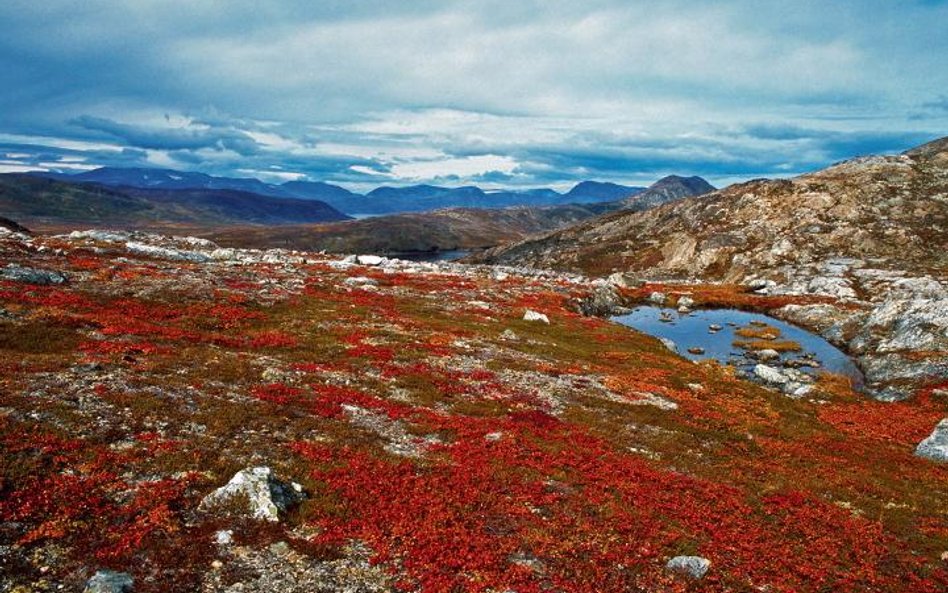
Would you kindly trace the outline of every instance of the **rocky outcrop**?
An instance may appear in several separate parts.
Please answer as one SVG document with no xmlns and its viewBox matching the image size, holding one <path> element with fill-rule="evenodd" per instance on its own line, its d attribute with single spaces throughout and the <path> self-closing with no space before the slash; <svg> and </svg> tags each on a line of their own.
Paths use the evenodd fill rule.
<svg viewBox="0 0 948 593">
<path fill-rule="evenodd" d="M 283 482 L 277 479 L 269 467 L 255 467 L 241 470 L 225 485 L 205 497 L 200 504 L 202 509 L 212 511 L 216 509 L 235 511 L 253 518 L 276 522 L 280 520 L 280 515 L 306 497 L 300 484 Z"/>
<path fill-rule="evenodd" d="M 941 462 L 948 462 L 948 417 L 940 421 L 931 434 L 931 435 L 921 442 L 916 449 L 916 455 Z"/>
</svg>

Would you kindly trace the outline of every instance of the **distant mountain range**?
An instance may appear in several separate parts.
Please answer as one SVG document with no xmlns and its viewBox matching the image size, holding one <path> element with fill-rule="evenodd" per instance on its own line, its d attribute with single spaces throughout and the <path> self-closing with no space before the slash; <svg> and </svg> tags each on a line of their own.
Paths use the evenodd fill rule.
<svg viewBox="0 0 948 593">
<path fill-rule="evenodd" d="M 523 206 L 503 208 L 455 208 L 387 215 L 340 223 L 297 225 L 273 227 L 239 227 L 225 228 L 206 236 L 223 245 L 260 248 L 281 247 L 315 251 L 322 250 L 338 253 L 399 253 L 462 250 L 470 251 L 523 239 L 529 236 L 564 228 L 620 210 L 640 210 L 715 189 L 702 179 L 669 176 L 631 197 L 605 202 L 548 206 Z M 627 195 L 623 186 L 585 182 L 585 187 L 579 191 L 598 191 L 600 199 L 613 195 Z M 428 195 L 438 195 L 434 187 Z"/>
<path fill-rule="evenodd" d="M 267 196 L 231 189 L 173 189 L 161 187 L 110 187 L 98 184 L 64 181 L 23 174 L 0 175 L 0 214 L 31 226 L 107 225 L 134 228 L 166 228 L 170 225 L 217 226 L 240 224 L 256 224 L 275 225 L 291 223 L 341 221 L 350 218 L 322 201 Z"/>
<path fill-rule="evenodd" d="M 161 169 L 105 167 L 72 175 L 39 172 L 35 175 L 64 181 L 90 183 L 121 188 L 232 190 L 272 197 L 323 201 L 339 211 L 352 215 L 376 215 L 406 212 L 417 212 L 445 208 L 501 208 L 513 206 L 550 206 L 610 202 L 628 198 L 647 188 L 584 180 L 564 194 L 546 188 L 521 190 L 486 191 L 474 186 L 451 188 L 428 185 L 418 185 L 403 187 L 380 187 L 363 195 L 329 183 L 305 181 L 291 181 L 280 185 L 268 184 L 253 178 L 236 178 L 216 177 L 204 174 Z"/>
</svg>

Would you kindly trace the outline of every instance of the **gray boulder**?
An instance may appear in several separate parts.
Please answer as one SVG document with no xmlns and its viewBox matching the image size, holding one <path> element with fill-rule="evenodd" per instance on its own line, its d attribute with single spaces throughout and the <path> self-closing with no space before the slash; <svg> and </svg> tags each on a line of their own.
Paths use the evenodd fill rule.
<svg viewBox="0 0 948 593">
<path fill-rule="evenodd" d="M 703 578 L 709 570 L 711 563 L 708 559 L 698 556 L 677 556 L 670 559 L 666 564 L 666 569 L 676 574 L 692 579 L 697 580 Z"/>
<path fill-rule="evenodd" d="M 914 454 L 918 456 L 942 462 L 948 462 L 948 418 L 944 418 L 936 426 L 931 435 L 919 443 Z"/>
<path fill-rule="evenodd" d="M 65 283 L 67 279 L 64 274 L 55 271 L 21 266 L 11 263 L 0 271 L 0 278 L 11 281 L 39 285 L 56 285 Z"/>
<path fill-rule="evenodd" d="M 255 467 L 241 470 L 224 486 L 207 495 L 199 505 L 204 511 L 225 508 L 231 510 L 231 505 L 238 505 L 241 513 L 254 518 L 275 522 L 279 521 L 281 514 L 305 498 L 302 486 L 296 483 L 288 483 L 278 480 L 269 467 Z"/>
<path fill-rule="evenodd" d="M 130 593 L 133 589 L 133 579 L 129 574 L 107 570 L 102 570 L 95 573 L 87 582 L 83 593 Z"/>
<path fill-rule="evenodd" d="M 621 305 L 621 298 L 614 285 L 608 284 L 604 284 L 595 288 L 590 295 L 581 302 L 579 306 L 580 310 L 583 315 L 590 316 L 605 317 L 614 314 Z"/>
</svg>

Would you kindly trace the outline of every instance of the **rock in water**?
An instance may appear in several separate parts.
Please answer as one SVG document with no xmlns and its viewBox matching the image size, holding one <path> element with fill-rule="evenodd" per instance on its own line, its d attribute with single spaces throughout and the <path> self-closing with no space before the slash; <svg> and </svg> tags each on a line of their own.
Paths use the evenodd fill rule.
<svg viewBox="0 0 948 593">
<path fill-rule="evenodd" d="M 549 324 L 550 323 L 549 318 L 545 314 L 530 310 L 527 310 L 524 315 L 523 319 L 527 321 L 540 321 L 544 323 Z"/>
<path fill-rule="evenodd" d="M 107 570 L 96 571 L 94 576 L 88 581 L 84 589 L 84 593 L 130 593 L 133 589 L 133 579 L 129 574 Z"/>
<path fill-rule="evenodd" d="M 931 435 L 918 444 L 915 453 L 918 456 L 923 457 L 942 462 L 948 462 L 948 418 L 943 418 L 936 426 Z"/>
<path fill-rule="evenodd" d="M 282 482 L 275 477 L 270 467 L 255 467 L 239 471 L 227 484 L 208 495 L 202 500 L 200 507 L 206 510 L 227 507 L 229 503 L 244 506 L 241 510 L 253 518 L 276 522 L 282 512 L 305 498 L 302 488 L 299 484 Z"/>
<path fill-rule="evenodd" d="M 703 578 L 710 568 L 711 563 L 708 559 L 698 556 L 678 556 L 669 560 L 666 564 L 666 568 L 670 571 L 688 578 L 697 580 Z"/>
<path fill-rule="evenodd" d="M 592 316 L 605 317 L 615 313 L 621 302 L 621 298 L 613 285 L 607 284 L 597 287 L 590 295 L 580 303 L 579 307 L 581 312 L 587 316 Z"/>
</svg>

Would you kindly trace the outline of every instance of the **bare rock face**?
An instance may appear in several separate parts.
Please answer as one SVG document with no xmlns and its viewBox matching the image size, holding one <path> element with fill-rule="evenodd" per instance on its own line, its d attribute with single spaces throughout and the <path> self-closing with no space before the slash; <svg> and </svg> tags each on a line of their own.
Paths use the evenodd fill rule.
<svg viewBox="0 0 948 593">
<path fill-rule="evenodd" d="M 288 483 L 278 480 L 269 467 L 255 467 L 241 470 L 224 486 L 207 495 L 201 502 L 201 508 L 205 510 L 213 510 L 217 508 L 226 508 L 231 505 L 238 505 L 249 517 L 275 522 L 279 521 L 282 513 L 305 497 L 301 485 L 294 483 Z"/>
<path fill-rule="evenodd" d="M 948 462 L 948 417 L 940 421 L 931 434 L 931 435 L 921 442 L 916 449 L 915 454 L 921 457 L 925 457 L 940 462 Z"/>
</svg>

